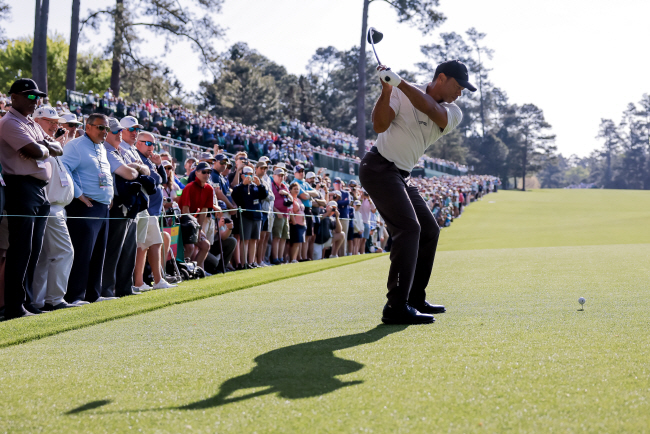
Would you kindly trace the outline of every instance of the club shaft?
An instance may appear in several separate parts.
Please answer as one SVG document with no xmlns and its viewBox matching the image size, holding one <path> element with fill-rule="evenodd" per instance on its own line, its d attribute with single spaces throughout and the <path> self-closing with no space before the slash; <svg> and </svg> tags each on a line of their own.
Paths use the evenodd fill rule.
<svg viewBox="0 0 650 434">
<path fill-rule="evenodd" d="M 379 65 L 381 65 L 381 63 L 376 52 L 375 47 L 373 42 L 372 41 L 371 43 L 371 44 L 374 54 Z M 371 42 L 372 40 L 372 38 L 371 37 Z"/>
</svg>

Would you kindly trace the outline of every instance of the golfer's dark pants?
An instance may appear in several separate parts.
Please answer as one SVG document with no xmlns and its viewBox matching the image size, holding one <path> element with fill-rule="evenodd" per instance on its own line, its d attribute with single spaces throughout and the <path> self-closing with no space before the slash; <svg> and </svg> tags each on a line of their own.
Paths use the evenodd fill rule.
<svg viewBox="0 0 650 434">
<path fill-rule="evenodd" d="M 387 160 L 376 151 L 370 151 L 363 159 L 360 166 L 360 181 L 371 197 L 387 226 L 392 238 L 390 254 L 391 264 L 388 279 L 388 304 L 396 304 L 406 302 L 412 305 L 422 304 L 426 297 L 426 290 L 430 277 L 434 261 L 440 229 L 431 212 L 415 187 L 410 185 L 407 179 L 409 174 L 398 169 L 395 164 Z"/>
<path fill-rule="evenodd" d="M 75 255 L 65 298 L 69 304 L 80 300 L 94 302 L 100 297 L 102 289 L 102 276 L 108 235 L 109 221 L 109 206 L 92 200 L 92 207 L 88 207 L 78 199 L 74 199 L 66 208 L 68 215 L 67 223 L 70 236 L 74 249 Z"/>
<path fill-rule="evenodd" d="M 133 278 L 133 273 L 135 265 L 135 246 L 130 253 L 126 247 L 127 242 L 133 243 L 134 247 L 136 243 L 135 234 L 136 225 L 132 219 L 126 219 L 123 214 L 120 207 L 113 207 L 109 213 L 110 217 L 112 218 L 109 222 L 108 239 L 106 249 L 106 255 L 102 275 L 102 290 L 101 295 L 104 297 L 123 296 L 132 294 Z M 127 239 L 131 226 L 133 226 L 132 235 L 132 239 Z"/>
<path fill-rule="evenodd" d="M 6 254 L 4 299 L 5 303 L 5 315 L 9 318 L 24 315 L 26 308 L 31 311 L 33 298 L 32 286 L 36 265 L 41 251 L 47 220 L 45 216 L 49 215 L 50 206 L 45 189 L 47 182 L 35 178 L 31 176 L 11 175 L 4 174 L 6 185 L 5 190 L 6 200 L 5 209 L 8 215 L 17 215 L 25 217 L 8 217 L 9 247 Z"/>
</svg>

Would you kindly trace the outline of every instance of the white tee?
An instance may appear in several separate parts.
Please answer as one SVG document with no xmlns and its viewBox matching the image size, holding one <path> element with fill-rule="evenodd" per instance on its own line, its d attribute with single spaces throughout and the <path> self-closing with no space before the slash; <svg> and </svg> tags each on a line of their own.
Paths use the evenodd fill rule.
<svg viewBox="0 0 650 434">
<path fill-rule="evenodd" d="M 410 101 L 403 92 L 396 87 L 393 87 L 390 99 L 390 107 L 395 111 L 395 118 L 387 130 L 379 134 L 376 145 L 381 155 L 388 160 L 394 163 L 401 170 L 411 172 L 413 168 L 429 146 L 445 135 L 449 134 L 462 121 L 462 112 L 456 104 L 443 102 L 439 104 L 446 109 L 448 121 L 444 131 L 424 113 L 414 108 Z M 425 92 L 428 84 L 414 86 Z"/>
</svg>

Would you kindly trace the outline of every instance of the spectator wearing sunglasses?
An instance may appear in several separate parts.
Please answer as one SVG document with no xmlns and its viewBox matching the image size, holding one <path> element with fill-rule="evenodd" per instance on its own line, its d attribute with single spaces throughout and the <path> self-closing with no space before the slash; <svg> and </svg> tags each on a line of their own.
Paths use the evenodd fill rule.
<svg viewBox="0 0 650 434">
<path fill-rule="evenodd" d="M 196 167 L 196 179 L 188 184 L 183 191 L 179 203 L 182 214 L 197 213 L 196 218 L 201 227 L 204 227 L 206 219 L 210 217 L 205 213 L 214 208 L 214 192 L 213 188 L 208 182 L 211 172 L 210 165 L 206 162 L 201 162 Z M 185 256 L 197 262 L 197 265 L 204 269 L 205 259 L 210 249 L 210 244 L 202 230 L 196 244 L 184 244 Z"/>
<path fill-rule="evenodd" d="M 39 125 L 48 136 L 52 137 L 62 145 L 68 141 L 68 133 L 65 129 L 63 135 L 57 135 L 57 132 L 64 121 L 57 113 L 55 109 L 50 106 L 42 106 L 35 110 L 33 117 L 34 121 Z"/>
<path fill-rule="evenodd" d="M 77 116 L 72 113 L 65 113 L 60 116 L 65 121 L 61 125 L 61 127 L 68 131 L 67 138 L 65 143 L 76 138 L 76 133 L 79 127 L 83 124 L 77 120 Z"/>
<path fill-rule="evenodd" d="M 215 157 L 215 161 L 212 167 L 211 182 L 215 189 L 215 192 L 217 199 L 223 201 L 229 209 L 235 209 L 231 195 L 230 184 L 227 178 L 224 174 L 230 162 L 228 158 L 225 154 L 219 154 Z"/>
<path fill-rule="evenodd" d="M 138 162 L 142 163 L 143 162 L 135 146 L 139 133 L 143 128 L 143 127 L 134 116 L 126 116 L 120 120 L 120 124 L 123 128 L 122 135 L 123 142 L 119 146 L 125 151 L 124 158 L 127 163 Z"/>
<path fill-rule="evenodd" d="M 155 193 L 149 195 L 149 200 L 147 233 L 144 242 L 138 241 L 138 247 L 136 257 L 136 264 L 134 276 L 135 286 L 142 290 L 171 288 L 177 286 L 167 282 L 164 278 L 161 271 L 161 247 L 163 240 L 158 219 L 162 212 L 163 206 L 163 196 L 162 185 L 167 183 L 167 175 L 162 163 L 161 156 L 153 151 L 156 144 L 154 136 L 147 132 L 140 132 L 136 144 L 137 151 L 143 163 L 149 167 L 150 177 L 154 179 L 156 188 Z M 147 259 L 150 264 L 154 280 L 153 288 L 143 281 L 144 266 Z"/>
<path fill-rule="evenodd" d="M 261 201 L 265 199 L 267 195 L 266 188 L 257 175 L 256 177 L 252 167 L 246 166 L 242 168 L 242 182 L 233 189 L 232 196 L 236 203 L 243 209 L 241 220 L 242 226 L 242 232 L 241 236 L 243 242 L 242 262 L 246 262 L 245 268 L 256 268 L 259 266 L 256 262 L 255 257 L 257 250 L 257 242 L 260 238 L 262 220 L 261 205 Z"/>
<path fill-rule="evenodd" d="M 41 313 L 42 311 L 33 306 L 34 296 L 32 283 L 36 266 L 42 246 L 47 219 L 43 218 L 49 214 L 50 207 L 45 188 L 51 178 L 52 167 L 50 162 L 45 161 L 50 155 L 61 156 L 62 147 L 50 137 L 28 116 L 34 113 L 38 101 L 47 94 L 40 91 L 32 79 L 19 79 L 12 84 L 10 90 L 12 105 L 8 112 L 0 121 L 0 161 L 5 182 L 6 210 L 9 215 L 18 215 L 26 217 L 8 217 L 9 237 L 9 246 L 7 254 L 5 282 L 5 318 L 9 319 Z"/>
<path fill-rule="evenodd" d="M 123 203 L 129 203 L 130 198 L 126 196 L 127 192 L 123 188 L 120 195 L 116 188 L 113 204 L 109 212 L 111 219 L 109 223 L 109 233 L 102 280 L 102 296 L 107 297 L 117 296 L 121 297 L 136 294 L 133 290 L 133 275 L 136 257 L 135 248 L 124 247 L 130 226 L 135 225 L 135 220 L 125 218 L 127 210 Z M 117 119 L 109 117 L 109 132 L 104 143 L 115 187 L 123 180 L 128 181 L 135 180 L 140 174 L 145 172 L 145 166 L 140 163 L 126 163 L 123 156 L 124 152 L 120 146 L 123 128 Z M 128 240 L 135 243 L 135 237 Z"/>
<path fill-rule="evenodd" d="M 205 162 L 212 166 L 215 161 L 216 161 L 215 157 L 209 152 L 202 152 L 199 154 L 199 158 L 198 163 L 203 162 Z M 193 170 L 189 175 L 188 179 L 188 183 L 194 181 L 196 175 Z"/>
<path fill-rule="evenodd" d="M 48 159 L 52 167 L 52 177 L 45 190 L 50 204 L 50 212 L 47 221 L 43 244 L 37 265 L 37 272 L 34 278 L 33 286 L 34 290 L 34 304 L 37 308 L 47 311 L 73 307 L 64 300 L 74 256 L 72 244 L 66 222 L 66 213 L 64 208 L 71 203 L 74 197 L 72 178 L 58 157 L 51 155 Z M 34 114 L 34 120 L 45 130 L 48 135 L 53 136 L 63 121 L 52 107 L 44 106 L 36 110 Z M 57 139 L 63 146 L 67 137 L 67 133 Z"/>
<path fill-rule="evenodd" d="M 134 163 L 142 164 L 145 169 L 142 173 L 147 176 L 150 175 L 149 166 L 144 164 L 135 146 L 139 133 L 143 127 L 134 116 L 126 116 L 119 121 L 122 128 L 122 140 L 120 146 L 124 160 L 127 164 Z M 124 249 L 128 249 L 127 255 L 135 257 L 137 249 L 137 243 L 145 243 L 148 229 L 149 214 L 147 210 L 142 210 L 137 216 L 135 225 L 130 226 L 126 236 Z"/>
<path fill-rule="evenodd" d="M 65 299 L 68 303 L 75 304 L 107 300 L 101 296 L 101 283 L 108 235 L 109 207 L 114 196 L 113 183 L 106 149 L 103 145 L 108 133 L 108 119 L 105 115 L 95 113 L 88 117 L 85 135 L 66 144 L 66 151 L 61 160 L 73 178 L 75 199 L 66 208 L 69 218 L 67 223 L 75 254 Z"/>
</svg>

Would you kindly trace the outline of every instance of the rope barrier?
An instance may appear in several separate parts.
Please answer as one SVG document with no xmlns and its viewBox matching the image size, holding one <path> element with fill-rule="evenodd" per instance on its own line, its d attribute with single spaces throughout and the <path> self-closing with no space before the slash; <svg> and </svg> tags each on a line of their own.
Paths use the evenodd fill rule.
<svg viewBox="0 0 650 434">
<path fill-rule="evenodd" d="M 320 214 L 316 216 L 312 214 L 297 214 L 289 212 L 282 212 L 246 209 L 240 208 L 235 208 L 233 209 L 229 209 L 217 211 L 213 211 L 173 214 L 174 215 L 162 214 L 156 217 L 179 217 L 187 215 L 194 216 L 204 214 L 212 214 L 220 212 L 236 212 L 240 213 L 245 211 L 252 212 L 257 212 L 267 214 L 277 214 L 290 216 L 321 217 L 326 214 Z M 125 217 L 93 217 L 71 216 L 66 216 L 66 219 L 79 219 L 102 220 L 134 220 L 139 217 L 132 219 Z M 13 215 L 3 214 L 2 217 L 42 218 L 59 218 L 55 215 L 38 216 L 34 215 Z M 352 220 L 354 219 L 338 217 L 341 220 Z"/>
</svg>

